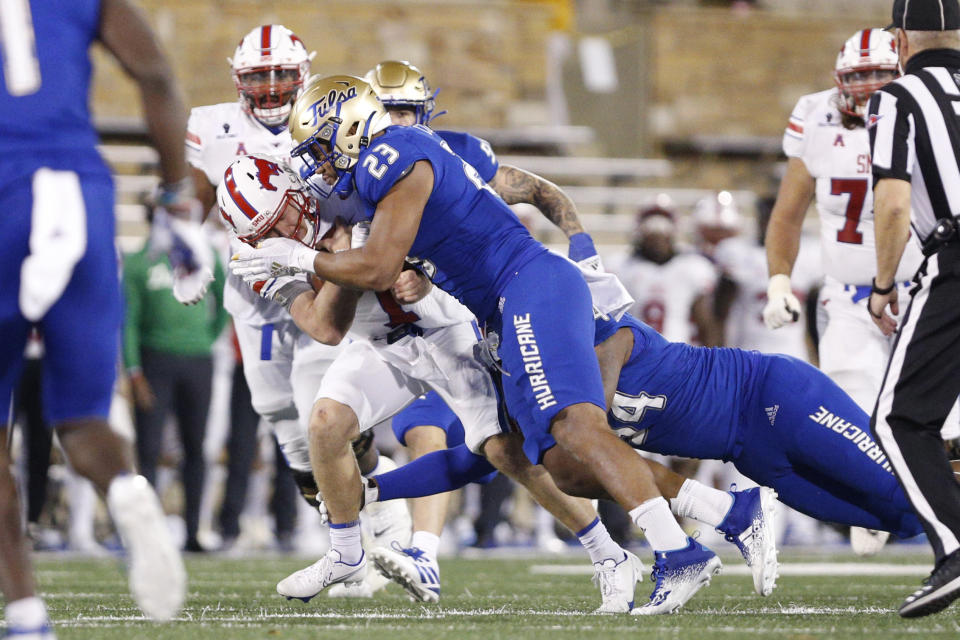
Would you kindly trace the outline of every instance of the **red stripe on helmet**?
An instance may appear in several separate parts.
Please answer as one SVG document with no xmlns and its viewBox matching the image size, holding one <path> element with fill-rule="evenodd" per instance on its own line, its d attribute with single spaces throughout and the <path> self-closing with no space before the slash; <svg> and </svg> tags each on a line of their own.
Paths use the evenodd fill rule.
<svg viewBox="0 0 960 640">
<path fill-rule="evenodd" d="M 272 25 L 264 25 L 261 29 L 261 56 L 265 58 L 268 56 L 271 48 L 271 37 Z"/>
<path fill-rule="evenodd" d="M 863 58 L 869 57 L 870 51 L 870 46 L 869 46 L 872 29 L 864 29 L 861 36 L 860 51 L 860 57 Z"/>
<path fill-rule="evenodd" d="M 237 188 L 233 173 L 231 166 L 225 174 L 224 179 L 229 195 L 238 208 L 251 220 L 257 217 L 258 213 L 254 207 L 247 201 Z"/>
</svg>

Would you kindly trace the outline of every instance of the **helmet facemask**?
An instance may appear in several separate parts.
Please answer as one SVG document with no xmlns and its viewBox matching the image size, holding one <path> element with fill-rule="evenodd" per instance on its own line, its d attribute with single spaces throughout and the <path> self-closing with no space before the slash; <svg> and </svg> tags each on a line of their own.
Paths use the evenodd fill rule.
<svg viewBox="0 0 960 640">
<path fill-rule="evenodd" d="M 262 124 L 272 127 L 285 125 L 289 117 L 293 102 L 302 90 L 304 80 L 299 67 L 279 66 L 245 69 L 234 73 L 234 79 L 243 108 Z"/>
<path fill-rule="evenodd" d="M 842 113 L 863 119 L 866 113 L 866 107 L 871 96 L 882 87 L 898 77 L 897 68 L 881 67 L 862 67 L 835 72 L 835 79 L 841 95 L 839 109 Z"/>
<path fill-rule="evenodd" d="M 229 62 L 241 105 L 244 110 L 263 125 L 271 128 L 285 125 L 289 117 L 293 103 L 303 90 L 304 84 L 310 74 L 310 62 L 316 52 L 308 53 L 302 41 L 291 31 L 282 25 L 273 24 L 256 27 L 242 38 Z"/>
</svg>

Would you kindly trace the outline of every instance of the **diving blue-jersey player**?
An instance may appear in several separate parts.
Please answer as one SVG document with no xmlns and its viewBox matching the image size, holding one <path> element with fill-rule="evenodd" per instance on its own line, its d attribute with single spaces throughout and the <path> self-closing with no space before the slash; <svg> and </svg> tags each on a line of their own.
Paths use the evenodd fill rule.
<svg viewBox="0 0 960 640">
<path fill-rule="evenodd" d="M 632 612 L 638 614 L 669 613 L 685 603 L 721 569 L 717 556 L 684 534 L 657 490 L 650 468 L 606 426 L 603 389 L 592 340 L 594 321 L 590 291 L 576 267 L 535 241 L 504 202 L 478 177 L 476 170 L 446 148 L 435 134 L 423 127 L 390 127 L 389 116 L 367 82 L 351 76 L 335 76 L 314 82 L 296 102 L 290 121 L 291 134 L 299 144 L 293 152 L 307 164 L 306 178 L 315 182 L 321 178 L 339 195 L 355 190 L 373 217 L 369 237 L 364 247 L 332 254 L 320 253 L 284 238 L 271 239 L 235 259 L 231 269 L 248 279 L 262 280 L 300 269 L 340 285 L 375 290 L 387 289 L 398 276 L 406 256 L 415 256 L 434 283 L 466 304 L 488 331 L 499 335 L 506 405 L 524 432 L 526 456 L 553 472 L 554 460 L 561 449 L 594 471 L 605 492 L 627 509 L 654 548 L 660 573 L 652 600 Z M 357 517 L 361 498 L 355 466 L 339 448 L 324 453 L 324 464 L 336 479 L 337 492 L 325 492 L 331 524 L 332 547 L 340 559 L 332 570 L 348 576 L 363 559 Z"/>
<path fill-rule="evenodd" d="M 0 3 L 0 202 L 5 246 L 0 258 L 0 398 L 8 400 L 22 370 L 24 348 L 31 326 L 37 326 L 44 339 L 44 415 L 56 431 L 73 469 L 90 480 L 101 493 L 128 552 L 130 589 L 147 616 L 166 620 L 178 612 L 185 596 L 186 578 L 181 558 L 169 535 L 157 496 L 144 478 L 135 474 L 131 447 L 106 423 L 114 382 L 122 312 L 114 236 L 114 187 L 110 172 L 97 151 L 98 138 L 88 110 L 92 67 L 88 51 L 95 40 L 103 44 L 137 85 L 150 135 L 160 155 L 162 185 L 159 203 L 181 214 L 198 207 L 191 194 L 183 147 L 187 116 L 168 61 L 141 12 L 124 0 L 11 0 Z M 42 601 L 36 597 L 20 530 L 17 502 L 7 447 L 0 447 L 0 582 L 7 600 L 6 621 L 9 636 L 52 639 Z M 0 436 L 5 442 L 8 425 L 2 424 Z"/>
<path fill-rule="evenodd" d="M 815 368 L 792 357 L 732 349 L 711 349 L 670 342 L 628 313 L 619 321 L 598 319 L 595 339 L 605 386 L 610 427 L 635 448 L 668 455 L 730 461 L 751 480 L 776 490 L 783 503 L 816 519 L 890 532 L 904 539 L 920 534 L 923 529 L 869 429 L 869 416 L 827 376 Z M 364 500 L 414 497 L 430 490 L 451 491 L 491 471 L 484 459 L 457 447 L 447 452 L 432 454 L 375 479 L 378 486 L 368 486 Z M 742 549 L 744 522 L 739 504 L 750 492 L 721 492 L 678 476 L 662 465 L 651 463 L 661 492 L 670 499 L 677 515 L 691 517 L 717 528 Z M 606 497 L 603 487 L 575 460 L 567 458 L 562 488 L 572 494 L 598 498 Z"/>
</svg>

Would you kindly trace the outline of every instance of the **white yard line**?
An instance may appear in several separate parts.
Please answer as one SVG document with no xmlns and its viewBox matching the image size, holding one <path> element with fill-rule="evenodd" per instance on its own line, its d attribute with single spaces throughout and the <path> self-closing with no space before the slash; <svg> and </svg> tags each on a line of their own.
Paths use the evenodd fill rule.
<svg viewBox="0 0 960 640">
<path fill-rule="evenodd" d="M 779 568 L 779 576 L 921 576 L 928 575 L 931 569 L 931 564 L 907 564 L 865 563 L 804 562 L 800 563 L 782 563 Z M 530 566 L 530 572 L 539 575 L 593 575 L 593 567 L 585 563 L 575 565 L 559 564 L 535 564 Z M 722 573 L 726 575 L 751 575 L 751 569 L 741 562 L 731 562 L 723 565 Z"/>
</svg>

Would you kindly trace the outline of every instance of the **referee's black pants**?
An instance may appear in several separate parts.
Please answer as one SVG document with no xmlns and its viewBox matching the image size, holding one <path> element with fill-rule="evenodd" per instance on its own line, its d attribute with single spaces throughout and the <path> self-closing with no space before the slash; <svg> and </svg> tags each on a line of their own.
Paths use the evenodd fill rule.
<svg viewBox="0 0 960 640">
<path fill-rule="evenodd" d="M 893 348 L 887 370 L 871 420 L 871 425 L 875 438 L 882 446 L 906 494 L 924 527 L 938 561 L 960 547 L 960 485 L 956 482 L 939 432 L 960 392 L 960 243 L 953 242 L 928 259 L 918 273 L 919 277 Z"/>
</svg>

